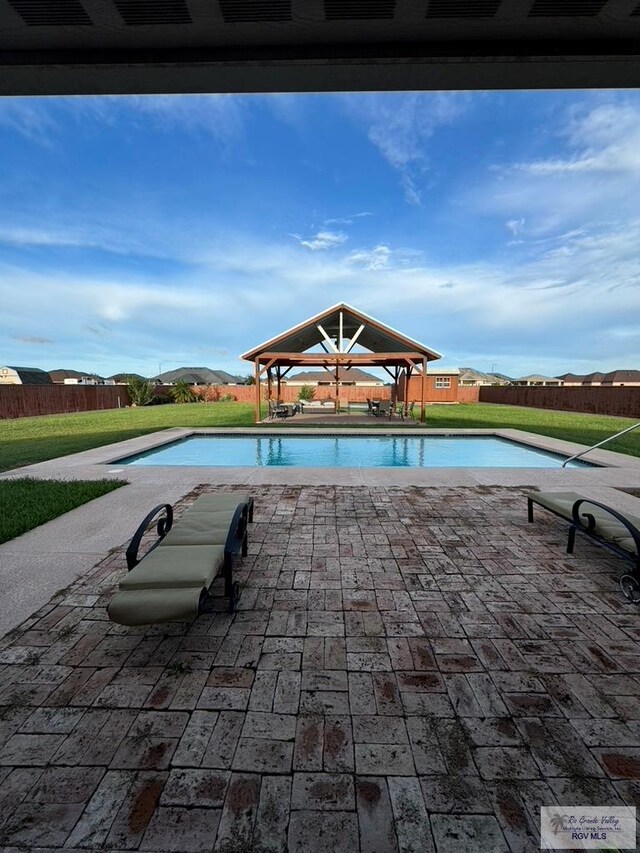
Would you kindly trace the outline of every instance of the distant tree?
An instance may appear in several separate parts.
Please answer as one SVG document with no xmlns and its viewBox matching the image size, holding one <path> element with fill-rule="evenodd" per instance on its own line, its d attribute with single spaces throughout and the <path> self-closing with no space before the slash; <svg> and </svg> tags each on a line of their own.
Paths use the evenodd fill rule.
<svg viewBox="0 0 640 853">
<path fill-rule="evenodd" d="M 189 383 L 184 380 L 177 380 L 174 385 L 170 388 L 169 395 L 174 403 L 189 403 L 194 402 L 196 398 Z"/>
<path fill-rule="evenodd" d="M 255 385 L 255 376 L 251 374 L 250 374 L 243 378 L 243 384 L 248 386 L 253 385 Z"/>
<path fill-rule="evenodd" d="M 310 402 L 314 399 L 315 391 L 315 387 L 310 385 L 303 385 L 299 390 L 298 396 L 298 400 Z"/>
<path fill-rule="evenodd" d="M 154 400 L 154 384 L 148 380 L 141 377 L 133 376 L 127 377 L 127 389 L 129 396 L 132 405 L 139 406 L 149 405 Z"/>
</svg>

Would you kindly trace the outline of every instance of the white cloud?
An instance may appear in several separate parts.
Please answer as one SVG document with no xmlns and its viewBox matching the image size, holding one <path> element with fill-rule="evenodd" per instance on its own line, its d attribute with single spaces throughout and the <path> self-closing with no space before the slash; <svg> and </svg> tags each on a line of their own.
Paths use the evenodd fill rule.
<svg viewBox="0 0 640 853">
<path fill-rule="evenodd" d="M 296 235 L 290 235 L 298 240 L 299 244 L 312 251 L 323 251 L 329 249 L 335 248 L 346 242 L 348 238 L 344 233 L 340 232 L 327 231 L 318 231 L 315 236 L 311 238 L 303 239 Z"/>
<path fill-rule="evenodd" d="M 470 102 L 469 96 L 464 93 L 433 92 L 385 95 L 353 95 L 343 96 L 343 102 L 349 115 L 365 128 L 369 139 L 376 147 L 387 162 L 400 173 L 400 178 L 406 201 L 412 205 L 420 205 L 426 173 L 429 167 L 428 141 L 439 127 L 453 123 L 465 113 Z"/>
<path fill-rule="evenodd" d="M 391 251 L 387 245 L 379 245 L 370 250 L 362 250 L 351 253 L 346 259 L 349 263 L 362 265 L 366 270 L 380 270 L 388 266 L 391 255 Z"/>
</svg>

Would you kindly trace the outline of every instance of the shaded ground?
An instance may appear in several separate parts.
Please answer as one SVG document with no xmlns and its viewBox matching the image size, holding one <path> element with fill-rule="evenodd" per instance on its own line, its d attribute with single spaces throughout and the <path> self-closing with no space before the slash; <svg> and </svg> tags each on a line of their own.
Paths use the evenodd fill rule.
<svg viewBox="0 0 640 853">
<path fill-rule="evenodd" d="M 122 548 L 0 643 L 0 842 L 12 849 L 50 848 L 167 851 L 439 851 L 537 851 L 540 804 L 640 805 L 640 612 L 621 597 L 615 581 L 624 564 L 582 540 L 572 558 L 564 554 L 566 526 L 544 512 L 529 526 L 522 491 L 509 489 L 391 489 L 271 487 L 256 489 L 256 518 L 241 576 L 246 582 L 239 613 L 204 615 L 193 624 L 131 629 L 109 624 L 104 608 L 125 568 Z"/>
</svg>

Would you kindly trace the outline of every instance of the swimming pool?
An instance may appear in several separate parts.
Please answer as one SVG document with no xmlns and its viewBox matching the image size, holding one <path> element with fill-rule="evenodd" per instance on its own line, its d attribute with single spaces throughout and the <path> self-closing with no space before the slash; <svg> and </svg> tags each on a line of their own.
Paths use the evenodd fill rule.
<svg viewBox="0 0 640 853">
<path fill-rule="evenodd" d="M 387 435 L 365 436 L 324 435 L 314 436 L 276 436 L 272 435 L 226 436 L 191 436 L 133 456 L 118 460 L 118 464 L 137 466 L 262 467 L 380 467 L 559 468 L 565 457 L 495 436 L 395 436 Z M 588 463 L 577 461 L 566 467 L 593 467 Z"/>
</svg>

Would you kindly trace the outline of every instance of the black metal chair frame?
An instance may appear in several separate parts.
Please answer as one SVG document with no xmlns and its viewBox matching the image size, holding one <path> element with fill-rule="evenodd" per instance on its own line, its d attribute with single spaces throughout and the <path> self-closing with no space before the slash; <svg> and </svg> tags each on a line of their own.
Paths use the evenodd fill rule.
<svg viewBox="0 0 640 853">
<path fill-rule="evenodd" d="M 224 558 L 221 570 L 216 577 L 223 576 L 225 583 L 225 597 L 230 599 L 229 612 L 235 612 L 240 596 L 240 584 L 233 581 L 233 572 L 234 558 L 240 555 L 246 558 L 248 551 L 248 523 L 253 521 L 254 502 L 252 497 L 245 502 L 239 504 L 236 508 L 230 524 L 224 548 Z M 159 545 L 172 528 L 174 519 L 173 507 L 169 504 L 160 504 L 147 514 L 136 531 L 126 551 L 127 570 L 131 571 L 136 566 Z M 142 539 L 158 513 L 164 513 L 158 520 L 156 526 L 158 538 L 140 558 L 138 552 Z M 199 604 L 199 613 L 209 612 L 212 599 L 208 590 L 203 590 Z"/>
<path fill-rule="evenodd" d="M 619 579 L 619 584 L 626 599 L 633 603 L 640 604 L 640 531 L 621 513 L 602 503 L 582 497 L 572 505 L 572 515 L 571 520 L 564 514 L 541 504 L 537 505 L 570 522 L 566 553 L 573 554 L 576 536 L 579 532 L 602 547 L 630 562 L 634 567 L 632 572 L 623 574 Z M 597 532 L 597 522 L 593 514 L 580 510 L 582 503 L 597 507 L 605 511 L 623 525 L 629 533 L 634 542 L 636 550 L 635 554 L 603 536 Z M 528 521 L 533 523 L 533 504 L 537 503 L 533 497 L 528 496 Z"/>
</svg>

